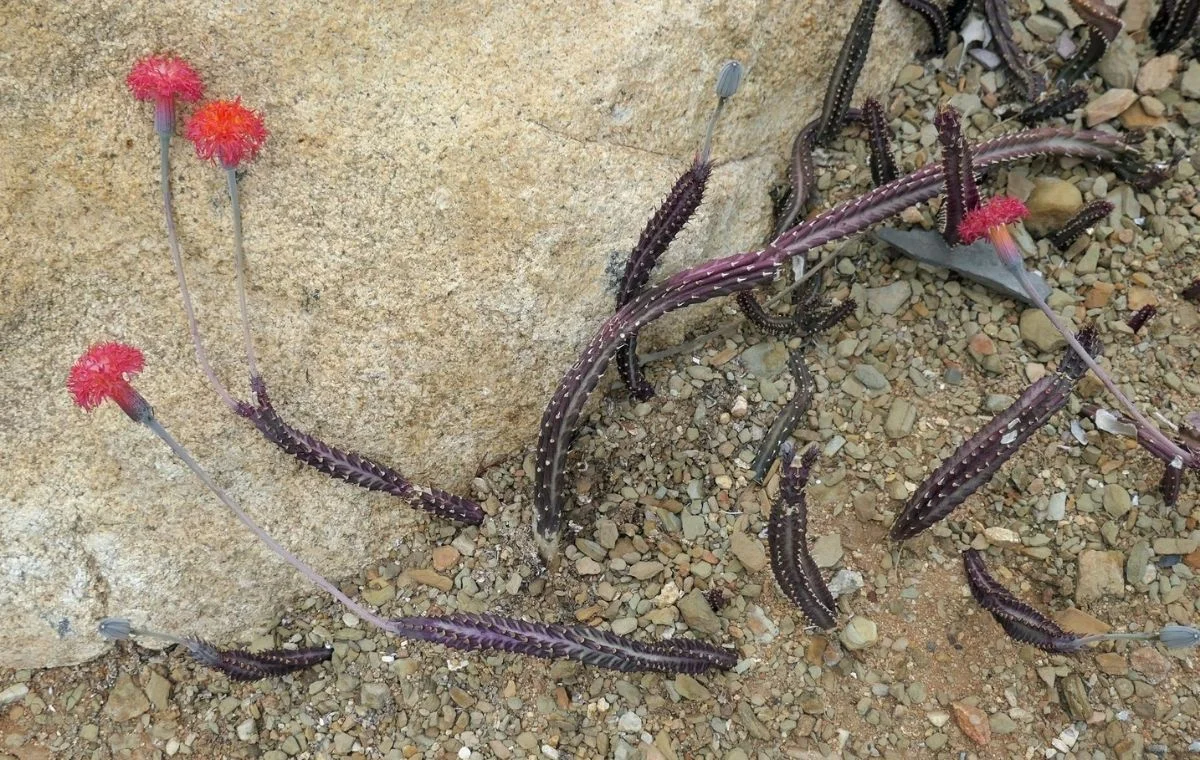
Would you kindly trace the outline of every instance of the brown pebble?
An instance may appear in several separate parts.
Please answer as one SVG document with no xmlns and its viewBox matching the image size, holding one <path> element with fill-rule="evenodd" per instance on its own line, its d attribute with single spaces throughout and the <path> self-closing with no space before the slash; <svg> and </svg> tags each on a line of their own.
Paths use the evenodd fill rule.
<svg viewBox="0 0 1200 760">
<path fill-rule="evenodd" d="M 446 546 L 436 547 L 432 553 L 432 563 L 435 570 L 440 572 L 445 571 L 455 566 L 461 557 L 460 552 L 452 546 Z"/>
<path fill-rule="evenodd" d="M 982 746 L 989 744 L 991 737 L 991 728 L 986 714 L 979 708 L 972 705 L 957 702 L 952 704 L 953 715 L 957 724 L 964 735 L 977 744 Z"/>
<path fill-rule="evenodd" d="M 447 577 L 443 576 L 428 568 L 412 568 L 405 571 L 403 575 L 409 579 L 419 584 L 432 587 L 444 592 L 446 592 L 453 588 L 453 580 Z"/>
</svg>

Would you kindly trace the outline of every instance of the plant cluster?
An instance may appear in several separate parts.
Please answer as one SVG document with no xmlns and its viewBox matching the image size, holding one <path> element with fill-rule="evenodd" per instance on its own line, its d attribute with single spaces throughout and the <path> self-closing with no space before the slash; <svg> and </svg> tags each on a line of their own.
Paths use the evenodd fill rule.
<svg viewBox="0 0 1200 760">
<path fill-rule="evenodd" d="M 648 223 L 629 257 L 612 315 L 603 323 L 559 385 L 542 416 L 535 466 L 533 530 L 547 564 L 555 568 L 568 497 L 568 458 L 582 411 L 614 356 L 630 396 L 643 401 L 655 395 L 637 356 L 637 333 L 666 312 L 732 294 L 750 322 L 764 331 L 801 338 L 788 360 L 798 390 L 765 439 L 752 468 L 760 483 L 780 458 L 780 494 L 767 526 L 771 567 L 781 589 L 815 625 L 825 629 L 836 627 L 839 606 L 808 551 L 805 488 L 817 456 L 811 448 L 796 462 L 790 435 L 806 414 L 813 386 L 803 355 L 819 335 L 855 311 L 852 300 L 837 305 L 824 300 L 813 252 L 830 242 L 856 235 L 910 207 L 945 194 L 940 229 L 929 233 L 954 253 L 983 238 L 1018 290 L 1051 319 L 1071 346 L 1055 371 L 1035 382 L 1007 409 L 967 440 L 920 485 L 891 527 L 893 540 L 907 541 L 951 514 L 1063 406 L 1089 368 L 1124 409 L 1131 432 L 1148 452 L 1167 463 L 1162 488 L 1169 501 L 1176 498 L 1184 469 L 1200 469 L 1200 447 L 1194 438 L 1165 436 L 1122 392 L 1095 360 L 1102 348 L 1090 327 L 1074 335 L 1047 305 L 1009 229 L 1027 213 L 1021 201 L 1001 196 L 984 201 L 977 183 L 993 168 L 1038 156 L 1070 156 L 1111 166 L 1126 180 L 1145 189 L 1164 179 L 1171 166 L 1147 166 L 1130 140 L 1106 132 L 1040 126 L 969 145 L 953 109 L 940 109 L 935 118 L 942 158 L 903 175 L 893 154 L 885 109 L 874 99 L 850 108 L 882 0 L 861 0 L 817 117 L 799 130 L 793 143 L 788 187 L 768 242 L 760 249 L 703 262 L 650 284 L 659 259 L 699 207 L 714 166 L 712 144 L 716 120 L 742 79 L 742 65 L 728 62 L 717 75 L 717 101 L 700 148 Z M 153 55 L 137 62 L 127 80 L 134 97 L 154 103 L 154 127 L 160 139 L 160 176 L 167 241 L 198 366 L 221 401 L 285 453 L 328 475 L 368 489 L 386 492 L 441 518 L 476 525 L 487 517 L 479 504 L 460 496 L 413 484 L 396 469 L 326 443 L 284 421 L 272 402 L 256 359 L 249 315 L 237 171 L 260 152 L 268 136 L 262 116 L 234 98 L 199 105 L 183 127 L 198 156 L 223 168 L 233 221 L 233 263 L 251 400 L 240 400 L 221 382 L 208 359 L 187 285 L 171 196 L 170 151 L 178 104 L 199 102 L 205 88 L 194 68 L 175 57 Z M 68 390 L 84 410 L 111 399 L 134 421 L 149 427 L 263 544 L 360 618 L 397 637 L 466 650 L 496 650 L 544 658 L 568 658 L 609 669 L 696 673 L 737 664 L 735 650 L 688 638 L 646 643 L 585 626 L 534 622 L 488 613 L 385 619 L 345 593 L 265 532 L 188 454 L 129 381 L 145 368 L 141 351 L 123 343 L 101 342 L 88 349 L 69 372 Z M 1016 118 L 1027 126 L 1071 112 L 1086 100 L 1086 88 L 1075 86 L 1115 37 L 1122 23 L 1096 0 L 1070 0 L 1087 27 L 1087 38 L 1052 78 L 1042 75 L 1013 39 L 1007 4 L 999 0 L 981 1 L 1001 61 L 1022 85 L 1029 104 Z M 991 578 L 978 553 L 966 552 L 963 567 L 973 596 L 1012 637 L 1051 651 L 1074 652 L 1097 640 L 1153 637 L 1170 647 L 1195 645 L 1200 631 L 1175 625 L 1156 633 L 1075 637 L 1017 599 Z M 809 214 L 816 197 L 813 151 L 853 123 L 866 128 L 874 187 L 828 209 Z M 241 679 L 275 675 L 329 659 L 329 649 L 251 653 L 214 647 L 199 640 L 135 629 L 127 620 L 108 619 L 100 631 L 113 639 L 145 634 L 182 644 L 200 663 Z M 928 24 L 934 56 L 943 54 L 974 5 L 968 0 L 955 0 L 945 7 L 929 0 L 899 0 Z M 1162 4 L 1151 31 L 1160 48 L 1175 46 L 1195 25 L 1198 3 L 1170 0 Z M 811 268 L 793 287 L 790 313 L 774 314 L 752 291 L 774 283 L 795 259 Z M 1086 207 L 1052 236 L 1053 244 L 1064 249 L 1113 209 L 1102 200 Z M 1135 333 L 1153 313 L 1144 311 L 1130 323 Z"/>
</svg>

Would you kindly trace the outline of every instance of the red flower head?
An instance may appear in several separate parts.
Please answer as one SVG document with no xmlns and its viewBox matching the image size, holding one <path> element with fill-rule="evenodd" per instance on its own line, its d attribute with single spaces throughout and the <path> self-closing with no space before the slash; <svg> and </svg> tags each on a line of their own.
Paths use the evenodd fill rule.
<svg viewBox="0 0 1200 760">
<path fill-rule="evenodd" d="M 198 74 L 192 66 L 182 59 L 170 56 L 146 56 L 135 63 L 125 81 L 136 99 L 158 101 L 177 99 L 187 102 L 196 102 L 203 94 L 204 86 Z"/>
<path fill-rule="evenodd" d="M 963 244 L 969 244 L 985 236 L 994 228 L 1002 227 L 1025 218 L 1029 212 L 1024 203 L 1017 198 L 1002 195 L 994 197 L 984 205 L 967 213 L 959 226 L 959 234 Z"/>
<path fill-rule="evenodd" d="M 71 369 L 67 381 L 67 388 L 75 403 L 85 410 L 92 410 L 108 399 L 113 399 L 134 421 L 143 421 L 149 414 L 149 405 L 129 383 L 129 376 L 135 376 L 141 372 L 144 366 L 143 352 L 133 346 L 116 342 L 106 342 L 93 345 L 76 362 Z"/>
<path fill-rule="evenodd" d="M 268 134 L 261 116 L 253 110 L 243 106 L 239 98 L 232 101 L 212 101 L 201 106 L 188 121 L 185 127 L 185 136 L 194 143 L 197 154 L 201 159 L 218 161 L 224 168 L 231 169 L 240 165 L 243 161 L 252 160 L 261 148 Z"/>
<path fill-rule="evenodd" d="M 136 99 L 153 101 L 155 105 L 155 129 L 163 137 L 170 135 L 174 130 L 176 98 L 190 103 L 199 100 L 203 92 L 204 86 L 197 72 L 186 62 L 178 58 L 167 56 L 147 56 L 136 62 L 126 79 L 127 84 Z"/>
<path fill-rule="evenodd" d="M 1009 232 L 1008 225 L 1024 218 L 1028 215 L 1028 209 L 1019 199 L 1009 196 L 996 196 L 982 206 L 967 213 L 959 227 L 960 240 L 967 245 L 985 236 L 990 239 L 1002 263 L 1009 267 L 1023 268 L 1021 251 Z"/>
</svg>

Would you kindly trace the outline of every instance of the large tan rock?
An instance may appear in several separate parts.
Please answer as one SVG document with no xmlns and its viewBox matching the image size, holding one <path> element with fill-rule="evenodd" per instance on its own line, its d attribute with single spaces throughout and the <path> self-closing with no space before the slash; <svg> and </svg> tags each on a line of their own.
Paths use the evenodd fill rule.
<svg viewBox="0 0 1200 760">
<path fill-rule="evenodd" d="M 299 467 L 225 410 L 195 367 L 163 234 L 150 107 L 133 102 L 122 83 L 132 61 L 144 53 L 173 51 L 195 62 L 214 97 L 237 95 L 266 114 L 271 140 L 242 178 L 253 315 L 261 361 L 281 414 L 327 439 L 395 464 L 418 480 L 463 490 L 479 463 L 533 446 L 542 406 L 583 343 L 612 308 L 615 279 L 646 218 L 693 155 L 711 106 L 714 71 L 729 56 L 747 63 L 748 78 L 717 133 L 717 167 L 702 211 L 667 257 L 663 270 L 757 245 L 768 225 L 767 187 L 781 178 L 792 135 L 815 112 L 851 14 L 842 0 L 802 2 L 546 4 L 407 4 L 387 11 L 370 2 L 219 4 L 135 1 L 115 4 L 14 4 L 0 21 L 4 44 L 0 74 L 0 220 L 5 252 L 0 264 L 0 358 L 5 402 L 0 408 L 0 610 L 0 667 L 31 667 L 80 661 L 104 650 L 94 626 L 103 615 L 122 614 L 158 628 L 218 637 L 258 624 L 303 587 L 296 574 L 268 555 L 150 434 L 109 406 L 89 416 L 72 407 L 62 385 L 73 359 L 100 338 L 130 341 L 145 349 L 149 367 L 137 383 L 165 423 L 253 515 L 325 573 L 338 578 L 394 550 L 429 521 L 396 503 Z M 198 162 L 181 140 L 173 152 L 178 222 L 203 329 L 220 374 L 240 393 L 245 388 L 232 287 L 228 208 L 220 171 Z M 882 92 L 918 46 L 915 20 L 897 4 L 886 3 L 859 95 Z M 698 313 L 693 309 L 648 331 L 646 348 L 673 339 Z"/>
</svg>

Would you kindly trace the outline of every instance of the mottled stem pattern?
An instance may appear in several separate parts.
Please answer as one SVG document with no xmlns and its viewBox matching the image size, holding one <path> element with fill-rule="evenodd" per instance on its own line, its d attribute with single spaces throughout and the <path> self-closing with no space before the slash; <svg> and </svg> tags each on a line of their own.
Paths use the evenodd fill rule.
<svg viewBox="0 0 1200 760">
<path fill-rule="evenodd" d="M 599 328 L 575 364 L 567 371 L 543 414 L 536 457 L 534 495 L 535 537 L 545 558 L 551 559 L 556 553 L 565 500 L 566 461 L 573 432 L 586 402 L 619 345 L 634 331 L 675 309 L 760 286 L 774 278 L 783 262 L 834 240 L 858 233 L 912 205 L 934 198 L 943 185 L 941 164 L 932 164 L 839 205 L 787 231 L 762 250 L 709 261 L 680 272 L 661 283 L 646 289 L 610 318 Z M 975 168 L 979 170 L 1039 155 L 1072 156 L 1109 163 L 1135 174 L 1139 163 L 1135 152 L 1117 136 L 1099 132 L 1044 128 L 1015 133 L 980 144 L 973 151 Z"/>
<path fill-rule="evenodd" d="M 1045 77 L 1034 71 L 1028 58 L 1015 41 L 1012 27 L 1008 14 L 1009 0 L 984 0 L 985 15 L 994 36 L 999 54 L 1008 69 L 1025 85 L 1026 97 L 1029 101 L 1036 101 L 1045 89 Z"/>
<path fill-rule="evenodd" d="M 1144 325 L 1157 314 L 1157 308 L 1152 305 L 1145 305 L 1137 310 L 1127 321 L 1127 325 L 1131 330 L 1136 335 Z"/>
<path fill-rule="evenodd" d="M 424 490 L 405 478 L 395 469 L 354 453 L 343 451 L 299 430 L 282 420 L 272 406 L 263 378 L 255 377 L 251 383 L 257 399 L 255 407 L 241 401 L 237 412 L 250 421 L 264 437 L 298 460 L 321 472 L 369 490 L 386 492 L 435 515 L 467 524 L 480 525 L 485 517 L 482 507 L 473 501 L 436 489 Z"/>
<path fill-rule="evenodd" d="M 1048 237 L 1050 241 L 1059 251 L 1066 251 L 1073 245 L 1075 241 L 1097 223 L 1106 218 L 1112 211 L 1114 207 L 1111 202 L 1104 200 L 1096 200 L 1087 204 L 1082 208 L 1058 230 Z"/>
<path fill-rule="evenodd" d="M 905 505 L 890 531 L 893 540 L 910 540 L 943 519 L 979 488 L 988 482 L 999 468 L 1011 457 L 1030 436 L 1066 404 L 1071 391 L 1087 369 L 1073 351 L 1068 350 L 1057 372 L 1048 374 L 1029 386 L 1013 404 L 960 446 L 940 467 L 923 482 Z M 1093 329 L 1080 332 L 1079 340 L 1093 355 L 1101 349 Z"/>
<path fill-rule="evenodd" d="M 807 506 L 804 492 L 818 453 L 815 448 L 808 449 L 802 456 L 799 466 L 793 467 L 794 448 L 789 442 L 781 450 L 782 463 L 779 498 L 773 505 L 768 525 L 768 542 L 772 571 L 781 589 L 813 624 L 827 630 L 836 626 L 836 604 L 811 555 L 807 540 Z"/>
<path fill-rule="evenodd" d="M 455 649 L 472 651 L 495 650 L 546 659 L 571 659 L 590 665 L 624 672 L 645 671 L 698 674 L 714 668 L 726 670 L 736 665 L 738 658 L 734 651 L 691 639 L 670 639 L 656 643 L 641 643 L 628 638 L 581 625 L 564 625 L 537 623 L 489 614 L 458 613 L 442 617 L 406 617 L 389 621 L 388 630 L 398 636 L 435 643 Z"/>
<path fill-rule="evenodd" d="M 1074 82 L 1086 74 L 1103 56 L 1122 28 L 1124 23 L 1105 5 L 1104 0 L 1071 0 L 1072 7 L 1084 22 L 1088 30 L 1087 36 L 1077 52 L 1063 67 L 1058 74 L 1057 81 L 1061 87 Z"/>
<path fill-rule="evenodd" d="M 990 575 L 980 553 L 972 548 L 962 553 L 965 573 L 971 593 L 979 605 L 990 613 L 1001 626 L 1007 635 L 1019 642 L 1029 644 L 1045 651 L 1059 653 L 1075 653 L 1085 644 L 1081 638 L 1064 630 L 1045 615 L 1018 599 Z"/>
<path fill-rule="evenodd" d="M 815 388 L 813 379 L 804 358 L 805 347 L 801 346 L 789 353 L 788 363 L 795 385 L 795 389 L 791 398 L 784 406 L 763 439 L 751 468 L 755 481 L 761 483 L 787 440 L 807 413 L 810 406 Z"/>
</svg>

